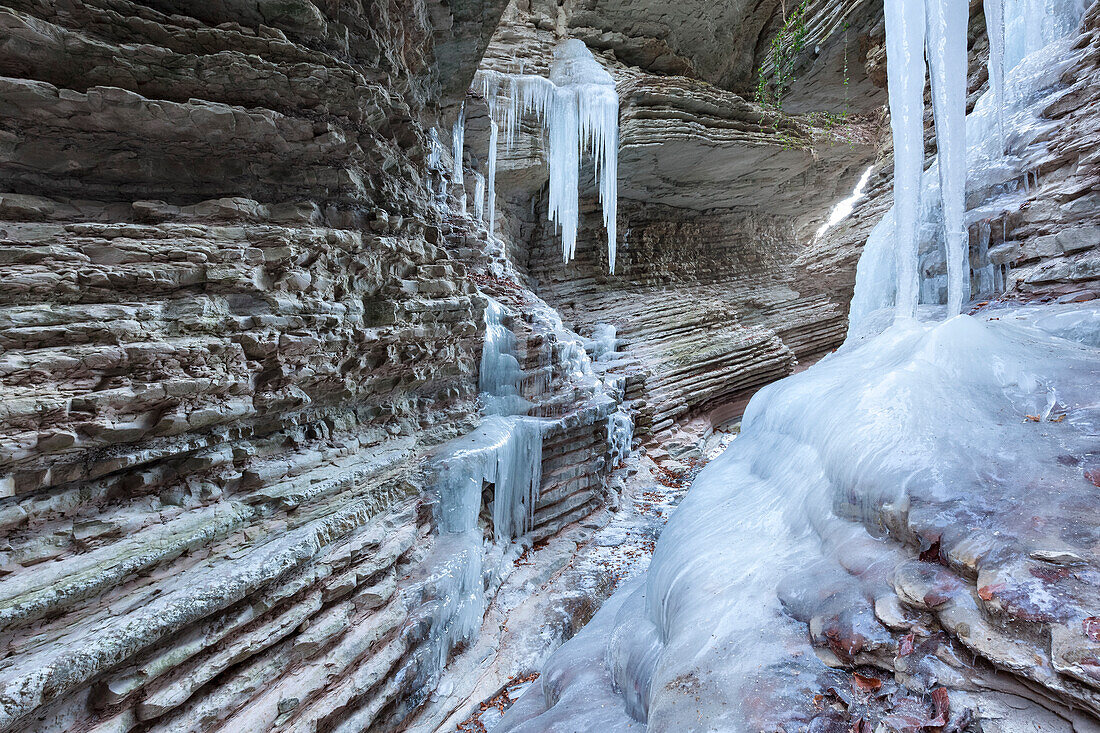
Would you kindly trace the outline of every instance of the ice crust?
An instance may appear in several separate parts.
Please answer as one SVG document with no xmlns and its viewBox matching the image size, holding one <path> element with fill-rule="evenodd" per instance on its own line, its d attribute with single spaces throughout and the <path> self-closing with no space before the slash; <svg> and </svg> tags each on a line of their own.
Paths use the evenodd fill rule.
<svg viewBox="0 0 1100 733">
<path fill-rule="evenodd" d="M 550 173 L 548 214 L 561 231 L 563 261 L 568 262 L 575 256 L 579 219 L 579 182 L 583 155 L 592 157 L 608 240 L 609 268 L 614 273 L 616 252 L 618 126 L 618 99 L 613 78 L 597 61 L 582 41 L 568 38 L 554 48 L 549 78 L 534 75 L 506 74 L 489 70 L 478 71 L 473 87 L 487 100 L 491 126 L 488 179 L 490 231 L 495 221 L 495 183 L 500 129 L 504 131 L 504 145 L 511 146 L 525 115 L 532 115 L 542 125 L 546 140 Z"/>
</svg>

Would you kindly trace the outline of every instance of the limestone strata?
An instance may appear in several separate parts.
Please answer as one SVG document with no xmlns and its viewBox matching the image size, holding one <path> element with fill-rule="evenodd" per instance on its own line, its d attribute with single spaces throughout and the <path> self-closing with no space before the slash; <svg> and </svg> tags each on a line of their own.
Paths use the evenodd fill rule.
<svg viewBox="0 0 1100 733">
<path fill-rule="evenodd" d="M 0 10 L 0 248 L 5 284 L 0 295 L 0 373 L 4 394 L 0 426 L 0 647 L 0 730 L 358 730 L 395 727 L 423 699 L 426 628 L 407 579 L 434 543 L 422 468 L 429 450 L 474 425 L 484 299 L 446 247 L 426 178 L 424 126 L 448 100 L 442 79 L 464 89 L 504 3 L 416 3 L 404 8 L 305 1 L 223 3 L 15 0 Z"/>
</svg>

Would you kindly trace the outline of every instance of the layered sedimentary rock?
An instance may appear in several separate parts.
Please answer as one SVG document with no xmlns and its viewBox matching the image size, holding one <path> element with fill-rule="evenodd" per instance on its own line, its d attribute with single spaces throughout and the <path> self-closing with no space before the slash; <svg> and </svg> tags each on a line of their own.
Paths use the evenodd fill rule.
<svg viewBox="0 0 1100 733">
<path fill-rule="evenodd" d="M 501 155 L 498 186 L 511 257 L 536 290 L 579 332 L 590 335 L 602 323 L 616 327 L 631 356 L 618 366 L 628 378 L 639 434 L 660 433 L 689 417 L 742 401 L 754 390 L 837 346 L 845 330 L 846 301 L 832 296 L 828 284 L 797 283 L 787 265 L 802 252 L 834 203 L 846 196 L 876 150 L 882 125 L 873 96 L 847 108 L 830 109 L 840 92 L 801 95 L 817 115 L 792 115 L 748 100 L 745 80 L 763 68 L 764 50 L 738 62 L 736 72 L 685 62 L 670 66 L 627 52 L 623 35 L 588 33 L 600 15 L 625 12 L 609 6 L 551 8 L 532 3 L 511 5 L 489 48 L 483 67 L 506 73 L 530 70 L 543 68 L 556 33 L 577 32 L 592 48 L 605 50 L 601 60 L 615 77 L 621 101 L 619 175 L 619 261 L 615 272 L 608 276 L 608 260 L 597 243 L 604 237 L 591 190 L 582 197 L 582 227 L 576 259 L 562 268 L 540 190 L 547 178 L 535 130 L 526 130 Z M 872 88 L 860 42 L 875 31 L 873 14 L 859 4 L 831 9 L 813 33 L 832 44 L 828 64 L 851 54 L 851 77 Z M 664 17 L 652 27 L 638 24 L 623 32 L 635 39 L 671 38 L 684 29 L 674 18 Z M 471 100 L 471 133 L 468 154 L 474 160 L 485 146 L 476 98 Z M 755 49 L 780 8 L 755 8 L 766 17 L 759 28 L 747 23 L 739 32 L 760 34 L 749 45 Z M 831 87 L 824 76 L 813 89 Z M 841 27 L 852 28 L 846 44 Z M 842 70 L 834 82 L 843 90 Z M 661 22 L 675 30 L 662 33 Z"/>
<path fill-rule="evenodd" d="M 430 584 L 421 583 L 437 531 L 429 466 L 442 444 L 474 428 L 486 300 L 453 252 L 464 236 L 482 247 L 473 222 L 446 223 L 438 213 L 423 121 L 464 92 L 504 3 L 425 4 L 106 2 L 9 2 L 0 11 L 0 248 L 6 281 L 0 299 L 0 373 L 4 386 L 0 467 L 0 645 L 0 730 L 361 730 L 394 728 L 429 694 L 434 680 Z M 564 399 L 555 414 L 573 417 L 543 441 L 547 460 L 534 529 L 545 536 L 598 504 L 610 466 L 604 457 L 611 404 Z"/>
</svg>

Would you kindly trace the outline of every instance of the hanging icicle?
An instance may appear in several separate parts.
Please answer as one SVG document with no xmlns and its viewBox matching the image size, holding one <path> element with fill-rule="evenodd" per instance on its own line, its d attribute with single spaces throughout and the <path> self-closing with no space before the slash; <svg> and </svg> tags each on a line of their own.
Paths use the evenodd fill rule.
<svg viewBox="0 0 1100 733">
<path fill-rule="evenodd" d="M 969 296 L 968 235 L 964 222 L 966 175 L 967 28 L 969 17 L 969 4 L 960 0 L 926 0 L 927 16 L 927 54 L 931 76 L 933 111 L 939 156 L 940 194 L 943 216 L 948 279 L 948 316 L 958 315 Z"/>
<path fill-rule="evenodd" d="M 915 314 L 919 294 L 917 266 L 918 247 L 917 223 L 920 204 L 924 151 L 923 128 L 923 99 L 926 75 L 923 57 L 925 41 L 926 20 L 923 0 L 886 0 L 885 9 L 889 101 L 894 148 L 895 242 L 896 278 L 896 310 L 898 318 L 909 318 Z"/>
<path fill-rule="evenodd" d="M 592 156 L 608 241 L 609 268 L 614 273 L 616 261 L 618 118 L 618 100 L 613 78 L 599 64 L 583 42 L 571 38 L 559 44 L 554 50 L 549 79 L 530 75 L 514 75 L 488 71 L 479 72 L 475 85 L 487 101 L 491 126 L 488 180 L 491 230 L 495 219 L 495 176 L 499 142 L 499 128 L 503 128 L 505 147 L 513 144 L 524 114 L 531 114 L 540 121 L 547 135 L 550 173 L 549 216 L 561 229 L 563 261 L 568 262 L 575 254 L 579 220 L 579 177 L 582 154 Z"/>
<path fill-rule="evenodd" d="M 452 131 L 452 148 L 453 158 L 452 181 L 455 185 L 461 185 L 463 182 L 463 174 L 462 170 L 463 160 L 464 135 L 465 119 L 465 101 L 460 106 L 458 117 L 453 126 Z"/>
<path fill-rule="evenodd" d="M 991 87 L 994 97 L 993 103 L 996 111 L 997 133 L 1000 142 L 999 149 L 1003 154 L 1005 147 L 1005 127 L 1004 122 L 1005 88 L 1004 80 L 1005 44 L 1004 0 L 984 0 L 984 10 L 989 46 L 988 67 Z"/>
</svg>

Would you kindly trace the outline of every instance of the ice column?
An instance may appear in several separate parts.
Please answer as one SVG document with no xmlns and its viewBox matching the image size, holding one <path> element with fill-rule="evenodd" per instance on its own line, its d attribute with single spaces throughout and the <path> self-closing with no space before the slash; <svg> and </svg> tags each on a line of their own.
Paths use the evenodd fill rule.
<svg viewBox="0 0 1100 733">
<path fill-rule="evenodd" d="M 923 127 L 925 66 L 922 54 L 927 40 L 927 56 L 931 73 L 933 107 L 939 156 L 940 192 L 944 223 L 944 237 L 948 267 L 948 314 L 958 314 L 968 294 L 967 252 L 968 238 L 964 223 L 966 171 L 965 108 L 966 93 L 968 4 L 962 0 L 887 0 L 886 9 L 889 96 L 895 152 L 895 200 L 896 316 L 902 319 L 914 316 L 919 297 L 917 224 L 921 205 L 921 178 L 924 155 Z"/>
<path fill-rule="evenodd" d="M 994 98 L 993 102 L 996 110 L 997 132 L 999 139 L 999 149 L 1003 154 L 1005 145 L 1004 112 L 1005 99 L 1004 68 L 1005 42 L 1004 0 L 984 0 L 984 9 L 989 47 L 988 69 Z"/>
<path fill-rule="evenodd" d="M 485 208 L 485 177 L 476 171 L 474 174 L 475 185 L 474 190 L 474 213 L 477 219 L 484 220 Z"/>
<path fill-rule="evenodd" d="M 489 109 L 490 141 L 489 139 L 488 183 L 487 205 L 489 210 L 488 227 L 490 236 L 495 233 L 495 215 L 496 211 L 495 198 L 495 184 L 499 138 L 499 128 L 495 119 L 495 102 L 489 102 Z"/>
<path fill-rule="evenodd" d="M 968 249 L 968 235 L 964 222 L 967 167 L 966 156 L 967 29 L 970 5 L 964 0 L 926 0 L 927 14 L 927 43 L 936 134 L 948 277 L 948 316 L 959 314 L 969 294 Z"/>
<path fill-rule="evenodd" d="M 581 151 L 592 154 L 608 241 L 609 268 L 614 273 L 616 249 L 618 119 L 618 100 L 613 78 L 596 60 L 583 42 L 576 39 L 568 39 L 556 46 L 549 78 L 557 88 L 548 122 L 550 137 L 550 215 L 562 228 L 563 259 L 568 262 L 575 254 L 578 212 L 578 183 Z"/>
<path fill-rule="evenodd" d="M 460 108 L 457 120 L 455 122 L 452 129 L 452 143 L 453 161 L 452 182 L 460 186 L 463 182 L 462 166 L 463 162 L 464 132 L 465 116 L 465 103 L 463 102 Z"/>
<path fill-rule="evenodd" d="M 920 202 L 924 152 L 923 131 L 923 101 L 925 78 L 925 66 L 923 58 L 926 27 L 925 9 L 922 0 L 886 0 L 885 15 L 887 31 L 887 65 L 891 124 L 894 144 L 895 256 L 897 278 L 896 301 L 896 314 L 899 319 L 913 317 L 918 300 L 918 282 L 917 263 L 918 253 L 917 224 Z"/>
</svg>

